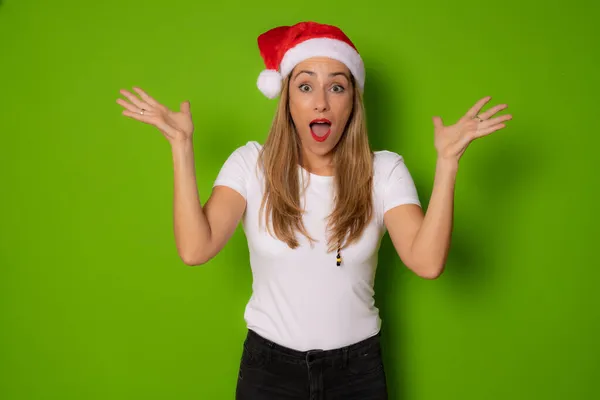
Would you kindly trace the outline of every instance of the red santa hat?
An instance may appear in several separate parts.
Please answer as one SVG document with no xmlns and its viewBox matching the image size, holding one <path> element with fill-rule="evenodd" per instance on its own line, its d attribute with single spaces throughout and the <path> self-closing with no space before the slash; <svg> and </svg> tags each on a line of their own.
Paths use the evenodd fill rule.
<svg viewBox="0 0 600 400">
<path fill-rule="evenodd" d="M 258 46 L 266 68 L 259 74 L 257 86 L 264 95 L 271 99 L 277 97 L 281 91 L 282 81 L 292 70 L 297 64 L 308 58 L 320 56 L 328 57 L 344 63 L 353 75 L 361 91 L 364 90 L 365 71 L 363 61 L 355 46 L 351 41 L 338 27 L 314 22 L 301 22 L 292 26 L 282 26 L 274 28 L 258 36 Z"/>
</svg>

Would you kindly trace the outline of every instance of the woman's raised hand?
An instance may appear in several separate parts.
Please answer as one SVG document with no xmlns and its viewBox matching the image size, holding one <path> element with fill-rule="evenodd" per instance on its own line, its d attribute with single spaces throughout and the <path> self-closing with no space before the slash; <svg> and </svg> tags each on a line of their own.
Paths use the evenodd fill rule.
<svg viewBox="0 0 600 400">
<path fill-rule="evenodd" d="M 469 109 L 467 113 L 454 124 L 445 126 L 440 116 L 433 117 L 434 129 L 434 137 L 435 147 L 438 153 L 438 157 L 458 161 L 461 157 L 470 143 L 476 139 L 490 134 L 506 127 L 506 122 L 512 119 L 512 114 L 504 115 L 493 118 L 492 117 L 501 111 L 506 109 L 509 105 L 505 104 L 497 105 L 480 114 L 479 113 L 485 104 L 491 100 L 491 95 L 481 99 Z"/>
<path fill-rule="evenodd" d="M 164 135 L 171 145 L 189 140 L 191 140 L 194 128 L 191 113 L 189 100 L 181 103 L 179 112 L 172 111 L 158 102 L 137 86 L 132 89 L 140 96 L 138 97 L 126 90 L 120 90 L 120 93 L 130 101 L 119 98 L 116 102 L 124 107 L 122 114 L 131 118 L 156 127 Z"/>
</svg>

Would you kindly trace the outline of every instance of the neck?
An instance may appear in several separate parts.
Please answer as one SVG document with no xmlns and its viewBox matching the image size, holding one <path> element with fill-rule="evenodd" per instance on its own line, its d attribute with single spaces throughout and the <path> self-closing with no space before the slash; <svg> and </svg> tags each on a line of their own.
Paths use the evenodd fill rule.
<svg viewBox="0 0 600 400">
<path fill-rule="evenodd" d="M 315 174 L 315 175 L 332 176 L 334 175 L 333 154 L 329 153 L 325 155 L 318 155 L 304 149 L 302 149 L 302 167 L 309 172 Z"/>
</svg>

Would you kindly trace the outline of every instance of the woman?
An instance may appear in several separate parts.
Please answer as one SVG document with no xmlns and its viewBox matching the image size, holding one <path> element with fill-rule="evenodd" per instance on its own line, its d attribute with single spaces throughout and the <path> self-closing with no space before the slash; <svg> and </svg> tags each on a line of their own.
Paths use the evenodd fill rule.
<svg viewBox="0 0 600 400">
<path fill-rule="evenodd" d="M 139 88 L 134 89 L 140 98 L 127 91 L 120 91 L 129 101 L 118 99 L 126 116 L 156 126 L 171 144 L 174 164 L 174 225 L 178 253 L 188 266 L 208 263 L 225 245 L 241 220 L 247 237 L 253 278 L 252 293 L 244 316 L 248 329 L 244 343 L 236 393 L 237 399 L 386 399 L 387 390 L 380 346 L 380 318 L 372 297 L 379 244 L 386 229 L 402 262 L 421 278 L 434 279 L 442 273 L 448 252 L 452 224 L 454 183 L 461 155 L 472 140 L 503 128 L 510 115 L 490 118 L 507 106 L 499 105 L 477 115 L 490 98 L 481 99 L 455 125 L 445 126 L 439 117 L 433 117 L 437 158 L 435 181 L 427 213 L 423 214 L 413 180 L 401 156 L 391 151 L 370 151 L 362 99 L 365 77 L 363 61 L 350 39 L 337 27 L 305 21 L 293 26 L 277 27 L 259 36 L 258 45 L 267 69 L 259 75 L 258 87 L 269 98 L 279 97 L 279 105 L 265 145 L 251 141 L 232 152 L 217 177 L 210 197 L 202 208 L 197 192 L 192 141 L 193 126 L 189 102 L 183 102 L 179 112 L 170 111 Z"/>
</svg>

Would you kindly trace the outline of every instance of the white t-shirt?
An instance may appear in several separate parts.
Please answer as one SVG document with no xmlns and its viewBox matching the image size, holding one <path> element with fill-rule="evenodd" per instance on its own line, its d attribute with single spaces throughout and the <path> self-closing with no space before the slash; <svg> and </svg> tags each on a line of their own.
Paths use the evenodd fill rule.
<svg viewBox="0 0 600 400">
<path fill-rule="evenodd" d="M 246 306 L 244 317 L 247 327 L 266 338 L 283 346 L 302 351 L 313 349 L 327 350 L 352 344 L 377 334 L 381 324 L 378 308 L 374 304 L 374 281 L 381 238 L 386 231 L 382 216 L 388 209 L 404 204 L 421 204 L 412 178 L 401 156 L 389 151 L 376 151 L 374 159 L 374 217 L 359 241 L 341 251 L 342 265 L 336 266 L 336 251 L 327 253 L 326 217 L 333 209 L 333 177 L 310 174 L 310 183 L 301 204 L 305 207 L 304 223 L 308 233 L 318 242 L 312 245 L 304 235 L 297 234 L 300 245 L 297 249 L 291 249 L 283 242 L 269 235 L 265 228 L 264 220 L 259 225 L 259 212 L 263 194 L 263 179 L 257 166 L 260 144 L 253 141 L 236 149 L 227 159 L 212 186 L 224 185 L 236 190 L 246 199 L 246 210 L 243 216 L 242 225 L 247 239 L 253 280 L 251 296 Z M 299 176 L 310 173 L 299 166 Z"/>
</svg>

